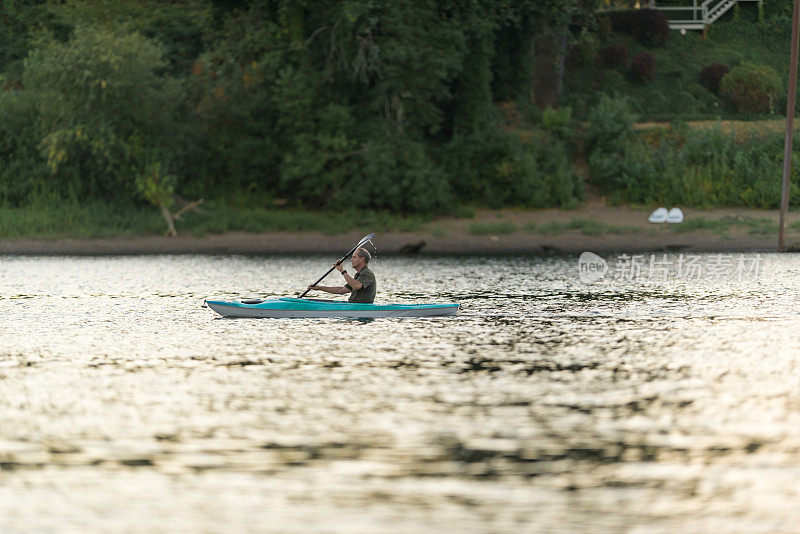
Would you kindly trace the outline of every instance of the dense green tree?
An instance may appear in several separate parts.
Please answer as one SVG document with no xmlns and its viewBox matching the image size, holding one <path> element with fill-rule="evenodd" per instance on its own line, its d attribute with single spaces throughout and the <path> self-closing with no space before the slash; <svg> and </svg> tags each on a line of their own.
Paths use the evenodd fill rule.
<svg viewBox="0 0 800 534">
<path fill-rule="evenodd" d="M 174 103 L 179 96 L 178 90 L 159 74 L 166 65 L 161 47 L 140 34 L 100 28 L 78 26 L 68 42 L 42 38 L 25 61 L 24 82 L 35 103 L 41 140 L 39 148 L 50 170 L 55 187 L 76 198 L 89 197 L 109 198 L 134 192 L 135 177 L 154 153 L 167 154 L 174 139 Z"/>
<path fill-rule="evenodd" d="M 10 205 L 14 206 L 28 204 L 45 193 L 49 175 L 44 161 L 39 152 L 38 144 L 40 136 L 37 107 L 32 94 L 22 91 L 13 90 L 0 92 L 0 167 L 0 207 Z"/>
<path fill-rule="evenodd" d="M 161 43 L 170 72 L 187 74 L 196 57 L 203 51 L 206 41 L 213 39 L 212 22 L 212 5 L 206 0 L 178 0 L 167 2 L 152 0 L 63 0 L 59 2 L 49 2 L 47 8 L 55 23 L 69 29 L 81 26 L 99 26 L 109 29 L 117 29 L 130 32 L 138 32 Z"/>
<path fill-rule="evenodd" d="M 529 107 L 534 44 L 542 35 L 562 35 L 568 24 L 579 22 L 591 14 L 591 0 L 256 0 L 250 2 L 211 0 L 20 0 L 3 3 L 0 31 L 0 71 L 6 72 L 27 53 L 23 76 L 0 101 L 12 124 L 26 124 L 24 137 L 8 127 L 0 127 L 0 159 L 8 164 L 0 172 L 0 192 L 7 202 L 24 202 L 27 196 L 47 190 L 74 199 L 144 199 L 167 208 L 173 193 L 257 204 L 280 199 L 299 206 L 335 208 L 369 206 L 404 212 L 441 210 L 456 201 L 541 205 L 570 203 L 579 188 L 565 160 L 568 148 L 562 140 L 526 120 L 516 133 L 505 128 L 496 103 L 518 100 L 520 109 Z M 28 173 L 24 187 L 11 186 L 12 173 Z"/>
<path fill-rule="evenodd" d="M 10 86 L 19 86 L 19 79 L 22 69 L 22 62 L 28 51 L 30 44 L 30 29 L 47 21 L 47 8 L 44 0 L 4 0 L 0 5 L 0 73 L 4 73 L 6 89 Z"/>
</svg>

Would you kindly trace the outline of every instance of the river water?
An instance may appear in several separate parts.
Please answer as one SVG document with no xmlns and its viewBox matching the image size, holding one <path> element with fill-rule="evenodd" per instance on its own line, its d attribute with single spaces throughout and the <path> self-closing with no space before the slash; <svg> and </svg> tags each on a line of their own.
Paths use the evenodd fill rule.
<svg viewBox="0 0 800 534">
<path fill-rule="evenodd" d="M 800 255 L 725 256 L 709 254 L 696 257 L 704 270 L 678 272 L 687 259 L 675 254 L 657 260 L 674 271 L 654 275 L 647 257 L 638 258 L 642 270 L 623 270 L 629 258 L 609 258 L 607 275 L 590 283 L 580 280 L 577 257 L 378 257 L 374 262 L 381 301 L 457 301 L 463 305 L 459 316 L 433 319 L 327 320 L 222 319 L 201 305 L 204 298 L 291 295 L 325 272 L 331 257 L 170 256 L 69 258 L 2 257 L 0 270 L 0 532 L 328 532 L 332 533 L 491 532 L 799 532 L 800 524 L 800 304 L 797 294 Z M 742 261 L 757 266 L 742 276 Z"/>
</svg>

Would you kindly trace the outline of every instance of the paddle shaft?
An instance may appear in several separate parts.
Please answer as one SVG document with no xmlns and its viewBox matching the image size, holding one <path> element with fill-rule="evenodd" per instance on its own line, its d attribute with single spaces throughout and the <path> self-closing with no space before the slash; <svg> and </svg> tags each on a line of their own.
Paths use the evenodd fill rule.
<svg viewBox="0 0 800 534">
<path fill-rule="evenodd" d="M 359 243 L 340 259 L 321 277 L 312 285 L 312 287 L 318 284 L 340 264 L 349 258 L 356 250 L 374 237 L 374 233 L 371 233 L 363 238 Z M 298 298 L 303 298 L 310 290 L 308 287 Z"/>
<path fill-rule="evenodd" d="M 312 287 L 318 284 L 324 280 L 336 267 L 338 265 L 348 258 L 353 255 L 357 248 L 364 244 L 365 240 L 369 241 L 369 239 L 375 234 L 371 234 L 363 239 L 346 254 L 329 269 L 327 273 L 323 274 L 319 279 L 311 285 Z M 307 287 L 306 290 L 297 298 L 301 298 L 305 297 L 307 292 L 312 291 Z"/>
<path fill-rule="evenodd" d="M 343 257 L 337 261 L 335 265 L 332 267 L 321 277 L 312 285 L 312 287 L 317 285 L 335 269 L 336 265 L 339 265 L 350 257 L 360 245 L 360 244 L 355 247 Z M 308 287 L 298 298 L 303 298 L 310 290 Z"/>
</svg>

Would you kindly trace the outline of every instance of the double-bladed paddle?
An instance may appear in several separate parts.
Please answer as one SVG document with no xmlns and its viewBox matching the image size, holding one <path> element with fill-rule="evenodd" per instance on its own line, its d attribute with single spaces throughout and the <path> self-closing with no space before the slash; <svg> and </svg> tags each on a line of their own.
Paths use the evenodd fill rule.
<svg viewBox="0 0 800 534">
<path fill-rule="evenodd" d="M 329 274 L 335 269 L 336 265 L 340 264 L 346 260 L 360 247 L 371 241 L 375 234 L 371 232 L 370 234 L 361 239 L 358 244 L 354 247 L 346 254 L 340 259 L 321 277 L 312 285 L 312 287 L 317 285 Z M 303 298 L 310 290 L 308 287 L 298 298 Z"/>
</svg>

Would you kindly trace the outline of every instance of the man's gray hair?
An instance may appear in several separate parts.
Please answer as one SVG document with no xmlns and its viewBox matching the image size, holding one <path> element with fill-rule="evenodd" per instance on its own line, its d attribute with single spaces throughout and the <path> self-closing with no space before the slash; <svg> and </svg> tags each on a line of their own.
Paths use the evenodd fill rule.
<svg viewBox="0 0 800 534">
<path fill-rule="evenodd" d="M 371 256 L 369 252 L 365 249 L 360 247 L 356 250 L 356 254 L 358 254 L 358 256 L 364 260 L 365 264 L 368 264 L 371 259 Z"/>
</svg>

